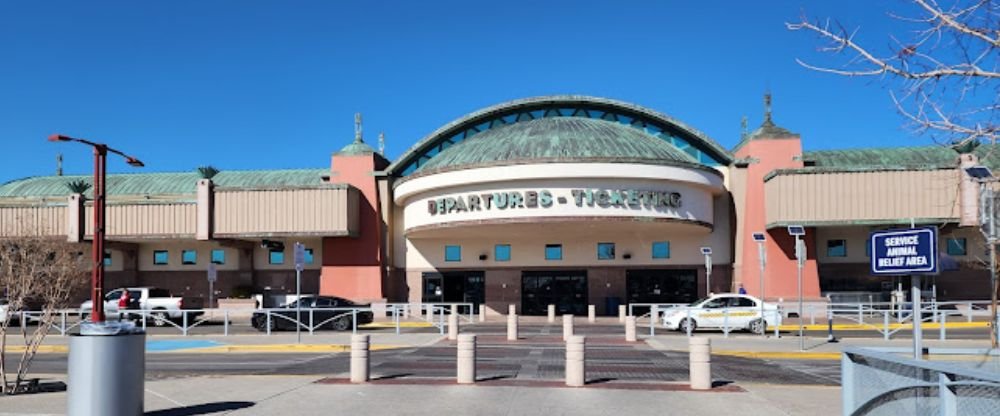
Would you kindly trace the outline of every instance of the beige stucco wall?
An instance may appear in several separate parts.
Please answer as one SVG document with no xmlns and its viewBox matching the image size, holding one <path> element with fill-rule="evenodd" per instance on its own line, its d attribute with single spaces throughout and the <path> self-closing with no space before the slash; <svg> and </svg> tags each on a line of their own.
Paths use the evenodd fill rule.
<svg viewBox="0 0 1000 416">
<path fill-rule="evenodd" d="M 0 236 L 38 235 L 45 236 L 65 236 L 67 224 L 66 213 L 67 209 L 65 205 L 48 205 L 46 206 L 6 206 L 0 207 Z"/>
<path fill-rule="evenodd" d="M 106 208 L 106 232 L 109 237 L 130 237 L 139 238 L 177 236 L 194 236 L 196 228 L 196 203 L 192 202 L 108 204 Z M 85 233 L 89 236 L 93 234 L 93 208 L 92 203 L 88 202 L 85 211 Z"/>
<path fill-rule="evenodd" d="M 314 235 L 339 236 L 357 233 L 357 192 L 354 188 L 338 187 L 326 187 L 313 189 L 281 189 L 235 190 L 215 189 L 214 234 L 218 237 L 229 237 L 306 234 Z"/>
<path fill-rule="evenodd" d="M 842 263 L 869 263 L 870 259 L 866 254 L 866 246 L 869 234 L 875 229 L 883 229 L 887 227 L 849 226 L 843 227 L 816 227 L 816 236 L 817 258 L 821 264 Z M 942 256 L 947 255 L 947 238 L 965 238 L 967 255 L 963 256 L 952 256 L 957 262 L 974 261 L 977 257 L 982 257 L 985 249 L 982 235 L 976 227 L 956 227 L 951 226 L 940 229 L 939 234 L 939 252 Z M 847 252 L 847 257 L 831 257 L 827 255 L 827 244 L 828 240 L 846 240 Z"/>
<path fill-rule="evenodd" d="M 138 243 L 139 253 L 139 271 L 201 271 L 206 270 L 211 261 L 211 251 L 217 249 L 225 250 L 225 264 L 216 266 L 218 271 L 234 271 L 239 270 L 241 250 L 237 248 L 224 246 L 218 242 L 187 240 L 183 241 L 167 240 Z M 297 241 L 302 242 L 306 247 L 314 249 L 314 263 L 305 265 L 307 270 L 316 270 L 321 269 L 322 239 L 315 237 L 280 240 L 285 242 L 285 263 L 281 265 L 274 265 L 268 264 L 269 252 L 259 246 L 259 241 L 254 241 L 254 270 L 289 270 L 294 269 L 294 257 L 292 245 Z M 159 250 L 168 250 L 168 265 L 153 265 L 153 252 Z M 182 254 L 183 250 L 197 250 L 197 263 L 193 265 L 182 265 Z M 115 265 L 120 264 L 121 253 L 116 250 L 112 250 L 112 261 Z"/>
<path fill-rule="evenodd" d="M 957 218 L 959 212 L 958 195 L 959 175 L 956 169 L 940 170 L 852 172 L 777 175 L 765 183 L 768 224 L 794 222 L 801 222 L 806 224 L 833 221 L 868 221 L 897 220 L 908 218 Z"/>
</svg>

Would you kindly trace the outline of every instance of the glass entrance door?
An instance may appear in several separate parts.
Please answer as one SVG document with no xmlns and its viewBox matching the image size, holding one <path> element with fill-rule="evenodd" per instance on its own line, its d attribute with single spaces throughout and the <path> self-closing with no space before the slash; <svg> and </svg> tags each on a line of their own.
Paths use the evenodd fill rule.
<svg viewBox="0 0 1000 416">
<path fill-rule="evenodd" d="M 465 314 L 474 312 L 478 305 L 485 302 L 485 288 L 484 271 L 465 271 L 463 272 L 453 272 L 437 273 L 427 272 L 423 273 L 423 292 L 422 301 L 426 303 L 472 303 L 474 309 L 470 311 L 467 307 L 459 307 L 459 313 Z"/>
<path fill-rule="evenodd" d="M 697 300 L 697 271 L 693 269 L 660 269 L 658 270 L 628 270 L 626 274 L 628 299 L 629 303 L 689 303 Z"/>
<path fill-rule="evenodd" d="M 583 315 L 587 313 L 588 297 L 588 289 L 586 271 L 547 271 L 543 272 L 522 272 L 522 313 L 526 315 L 545 315 L 549 304 L 555 304 L 557 314 L 566 314 Z"/>
</svg>

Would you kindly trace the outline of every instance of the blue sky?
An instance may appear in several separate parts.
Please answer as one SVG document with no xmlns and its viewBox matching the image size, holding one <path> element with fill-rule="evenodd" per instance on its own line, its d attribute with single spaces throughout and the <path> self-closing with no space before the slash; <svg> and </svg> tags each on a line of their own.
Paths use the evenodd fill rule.
<svg viewBox="0 0 1000 416">
<path fill-rule="evenodd" d="M 517 98 L 553 94 L 584 94 L 630 101 L 668 114 L 700 129 L 729 149 L 739 140 L 741 116 L 748 115 L 752 129 L 762 121 L 761 93 L 772 90 L 776 122 L 803 135 L 806 149 L 927 144 L 933 140 L 907 132 L 884 89 L 873 80 L 839 78 L 806 70 L 795 63 L 796 56 L 827 63 L 815 51 L 819 40 L 805 33 L 787 31 L 782 24 L 799 16 L 836 17 L 848 27 L 861 26 L 860 36 L 882 46 L 897 24 L 887 17 L 888 10 L 904 3 L 890 0 L 732 2 L 728 1 L 509 1 L 499 2 L 437 1 L 240 1 L 3 2 L 0 8 L 0 143 L 4 143 L 0 181 L 55 172 L 55 153 L 64 152 L 66 174 L 91 173 L 91 154 L 80 145 L 48 143 L 44 137 L 55 132 L 107 142 L 143 159 L 149 171 L 186 171 L 207 163 L 222 169 L 260 169 L 329 166 L 329 155 L 353 139 L 353 113 L 363 112 L 366 138 L 373 145 L 380 130 L 387 135 L 387 156 L 393 160 L 426 134 L 454 119 L 482 107 Z M 132 169 L 116 159 L 108 169 L 119 173 Z"/>
</svg>

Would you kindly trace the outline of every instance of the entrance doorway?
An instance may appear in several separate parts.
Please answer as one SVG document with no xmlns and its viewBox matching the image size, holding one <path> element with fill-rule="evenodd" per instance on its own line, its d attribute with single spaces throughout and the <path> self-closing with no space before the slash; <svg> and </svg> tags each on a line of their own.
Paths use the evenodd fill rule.
<svg viewBox="0 0 1000 416">
<path fill-rule="evenodd" d="M 627 282 L 627 294 L 629 303 L 689 303 L 697 300 L 697 271 L 693 269 L 653 269 L 649 270 L 627 270 L 626 274 Z"/>
<path fill-rule="evenodd" d="M 422 301 L 426 303 L 472 303 L 474 309 L 469 311 L 467 307 L 459 307 L 459 313 L 466 314 L 474 312 L 479 305 L 485 302 L 485 286 L 484 271 L 466 271 L 464 272 L 448 272 L 440 273 L 426 272 L 422 274 L 423 284 L 423 290 Z"/>
<path fill-rule="evenodd" d="M 529 272 L 522 272 L 522 313 L 526 315 L 545 315 L 549 304 L 554 304 L 557 314 L 566 314 L 583 315 L 587 313 L 588 297 L 588 288 L 586 271 L 547 271 Z"/>
</svg>

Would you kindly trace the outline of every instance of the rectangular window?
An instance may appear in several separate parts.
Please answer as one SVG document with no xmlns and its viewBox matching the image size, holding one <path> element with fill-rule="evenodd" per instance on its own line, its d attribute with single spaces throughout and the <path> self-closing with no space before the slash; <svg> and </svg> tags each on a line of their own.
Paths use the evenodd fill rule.
<svg viewBox="0 0 1000 416">
<path fill-rule="evenodd" d="M 169 262 L 169 258 L 168 251 L 164 250 L 157 250 L 153 252 L 153 265 L 167 265 Z"/>
<path fill-rule="evenodd" d="M 211 252 L 211 262 L 214 264 L 221 265 L 225 264 L 225 250 L 221 249 L 213 249 Z"/>
<path fill-rule="evenodd" d="M 269 264 L 274 265 L 279 265 L 284 264 L 284 250 L 272 249 L 269 252 Z"/>
<path fill-rule="evenodd" d="M 314 253 L 313 249 L 307 247 L 304 251 L 304 259 L 303 259 L 305 264 L 313 264 L 314 258 Z"/>
<path fill-rule="evenodd" d="M 668 241 L 660 241 L 658 242 L 653 242 L 652 247 L 652 259 L 670 259 L 670 245 Z"/>
<path fill-rule="evenodd" d="M 461 261 L 461 246 L 455 245 L 445 245 L 445 262 L 457 262 Z"/>
<path fill-rule="evenodd" d="M 615 259 L 615 243 L 597 243 L 597 256 L 598 260 L 611 260 Z"/>
<path fill-rule="evenodd" d="M 500 262 L 505 262 L 510 261 L 511 255 L 511 246 L 508 244 L 496 244 L 495 247 L 494 260 Z"/>
<path fill-rule="evenodd" d="M 194 250 L 182 250 L 182 265 L 193 265 L 197 264 L 197 252 Z"/>
<path fill-rule="evenodd" d="M 112 265 L 112 255 L 111 251 L 105 251 L 103 261 L 104 266 L 107 267 Z"/>
<path fill-rule="evenodd" d="M 546 244 L 545 247 L 545 260 L 562 260 L 563 255 L 562 248 L 562 244 Z"/>
<path fill-rule="evenodd" d="M 847 257 L 846 240 L 827 240 L 827 257 Z"/>
<path fill-rule="evenodd" d="M 869 258 L 871 257 L 871 241 L 869 238 L 867 241 L 866 239 L 865 250 L 865 256 Z"/>
<path fill-rule="evenodd" d="M 950 238 L 946 239 L 947 247 L 946 251 L 948 255 L 955 256 L 965 256 L 967 253 L 966 238 Z"/>
</svg>

